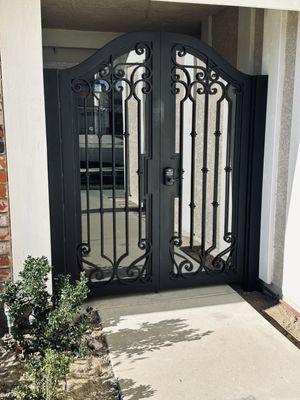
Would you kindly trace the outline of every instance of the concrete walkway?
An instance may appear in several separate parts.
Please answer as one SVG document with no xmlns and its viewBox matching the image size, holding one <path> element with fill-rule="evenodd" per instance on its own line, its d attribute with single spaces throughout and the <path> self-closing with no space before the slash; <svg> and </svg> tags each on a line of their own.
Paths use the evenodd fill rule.
<svg viewBox="0 0 300 400">
<path fill-rule="evenodd" d="M 90 304 L 99 310 L 107 338 L 114 370 L 119 382 L 125 400 L 157 399 L 166 400 L 300 400 L 300 351 L 271 325 L 235 292 L 229 286 L 218 286 L 152 294 L 110 298 L 95 301 Z"/>
</svg>

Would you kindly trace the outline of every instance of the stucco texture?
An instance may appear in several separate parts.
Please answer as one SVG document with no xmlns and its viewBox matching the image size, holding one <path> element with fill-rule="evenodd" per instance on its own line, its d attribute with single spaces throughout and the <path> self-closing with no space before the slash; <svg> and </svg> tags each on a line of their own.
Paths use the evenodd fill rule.
<svg viewBox="0 0 300 400">
<path fill-rule="evenodd" d="M 213 15 L 212 21 L 212 44 L 213 48 L 229 62 L 234 66 L 236 66 L 237 60 L 237 54 L 238 32 L 238 8 L 234 7 L 229 7 Z"/>
<path fill-rule="evenodd" d="M 285 70 L 283 90 L 283 98 L 281 120 L 281 127 L 279 148 L 278 161 L 276 204 L 274 245 L 273 278 L 273 284 L 278 288 L 282 287 L 283 258 L 284 256 L 284 243 L 286 223 L 287 190 L 288 174 L 289 153 L 293 102 L 293 94 L 295 67 L 296 46 L 297 36 L 298 12 L 289 12 L 287 20 L 286 46 L 285 53 Z"/>
</svg>

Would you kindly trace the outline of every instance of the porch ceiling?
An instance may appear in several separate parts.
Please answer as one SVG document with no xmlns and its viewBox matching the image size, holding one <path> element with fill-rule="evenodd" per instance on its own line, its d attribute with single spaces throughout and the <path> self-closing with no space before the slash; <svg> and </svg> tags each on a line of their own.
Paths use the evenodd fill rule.
<svg viewBox="0 0 300 400">
<path fill-rule="evenodd" d="M 175 3 L 156 2 L 151 0 L 42 0 L 42 24 L 44 28 L 70 29 L 88 31 L 108 31 L 121 32 L 145 30 L 151 30 L 174 31 L 195 34 L 199 33 L 201 20 L 208 15 L 212 15 L 222 10 L 223 6 Z"/>
</svg>

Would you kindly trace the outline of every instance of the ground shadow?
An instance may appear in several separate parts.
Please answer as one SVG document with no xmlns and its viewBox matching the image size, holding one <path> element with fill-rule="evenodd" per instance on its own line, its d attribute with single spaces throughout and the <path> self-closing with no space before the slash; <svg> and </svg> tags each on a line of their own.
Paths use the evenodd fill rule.
<svg viewBox="0 0 300 400">
<path fill-rule="evenodd" d="M 127 358 L 132 359 L 133 362 L 147 357 L 141 357 L 147 352 L 152 352 L 160 349 L 163 347 L 170 347 L 177 343 L 200 340 L 204 337 L 213 333 L 213 331 L 200 332 L 196 329 L 191 328 L 186 320 L 177 318 L 178 319 L 169 319 L 151 323 L 152 322 L 143 322 L 135 329 L 126 328 L 117 330 L 106 331 L 108 338 L 110 347 L 113 352 L 113 358 L 126 354 Z"/>
<path fill-rule="evenodd" d="M 125 355 L 132 363 L 140 360 L 147 359 L 146 353 L 155 351 L 163 348 L 172 346 L 178 343 L 195 341 L 200 340 L 204 337 L 213 333 L 213 331 L 198 332 L 200 330 L 191 328 L 187 320 L 178 318 L 174 319 L 168 319 L 156 322 L 144 322 L 138 325 L 137 329 L 123 328 L 118 329 L 118 325 L 121 321 L 118 317 L 108 322 L 111 330 L 107 329 L 106 332 L 114 361 L 113 363 L 115 367 L 123 362 L 117 358 Z M 137 400 L 150 398 L 155 394 L 155 390 L 149 384 L 139 384 L 131 379 L 119 379 L 119 384 L 122 394 L 126 400 Z"/>
<path fill-rule="evenodd" d="M 274 307 L 280 305 L 279 300 L 277 296 L 272 296 L 269 294 L 258 292 L 259 291 L 247 292 L 243 291 L 238 285 L 231 285 L 234 290 L 248 303 L 257 311 L 272 325 L 297 347 L 300 350 L 300 341 L 290 332 L 275 319 L 270 315 L 269 316 L 268 311 Z"/>
<path fill-rule="evenodd" d="M 153 396 L 155 392 L 156 391 L 150 387 L 152 386 L 148 385 L 140 384 L 141 385 L 136 384 L 136 382 L 131 379 L 119 379 L 119 384 L 121 388 L 122 395 L 127 399 L 125 400 L 136 400 L 145 399 L 149 398 Z"/>
</svg>

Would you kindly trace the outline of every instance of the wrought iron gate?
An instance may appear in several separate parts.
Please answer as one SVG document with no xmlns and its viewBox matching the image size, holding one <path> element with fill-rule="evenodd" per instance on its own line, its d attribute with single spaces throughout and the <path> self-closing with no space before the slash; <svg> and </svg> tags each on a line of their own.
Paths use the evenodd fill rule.
<svg viewBox="0 0 300 400">
<path fill-rule="evenodd" d="M 87 273 L 93 294 L 145 291 L 230 282 L 240 282 L 250 290 L 257 283 L 259 248 L 260 213 L 267 78 L 263 76 L 249 76 L 239 72 L 198 39 L 180 34 L 144 32 L 127 34 L 114 40 L 78 66 L 65 70 L 45 70 L 45 78 L 50 198 L 53 261 L 56 273 L 69 273 L 75 280 L 82 269 Z"/>
</svg>

